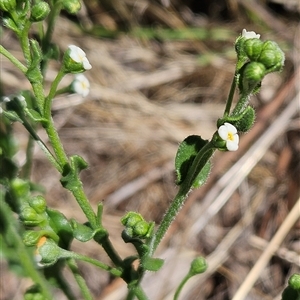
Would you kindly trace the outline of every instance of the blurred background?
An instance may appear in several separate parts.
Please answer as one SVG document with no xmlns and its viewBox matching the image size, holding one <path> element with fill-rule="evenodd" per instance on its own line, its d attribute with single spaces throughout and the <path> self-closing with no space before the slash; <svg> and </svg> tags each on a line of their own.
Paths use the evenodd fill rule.
<svg viewBox="0 0 300 300">
<path fill-rule="evenodd" d="M 176 193 L 174 170 L 174 159 L 178 145 L 188 135 L 197 134 L 208 140 L 216 130 L 216 121 L 222 115 L 234 72 L 236 57 L 233 44 L 243 28 L 261 34 L 261 40 L 275 40 L 285 52 L 286 62 L 283 72 L 267 75 L 262 84 L 261 92 L 250 100 L 258 113 L 254 128 L 248 134 L 241 136 L 240 149 L 233 153 L 216 153 L 213 159 L 213 168 L 209 181 L 201 188 L 192 192 L 155 255 L 166 260 L 164 267 L 157 273 L 150 273 L 144 278 L 143 285 L 151 300 L 171 300 L 177 286 L 186 273 L 193 258 L 199 255 L 207 257 L 210 268 L 207 272 L 195 278 L 184 290 L 181 299 L 200 300 L 204 299 L 219 300 L 231 299 L 280 226 L 299 197 L 300 141 L 299 100 L 288 116 L 285 108 L 299 97 L 300 0 L 225 0 L 186 0 L 84 0 L 78 16 L 64 14 L 58 18 L 53 38 L 63 53 L 71 43 L 85 51 L 93 68 L 85 73 L 91 84 L 90 94 L 85 98 L 75 95 L 57 97 L 53 104 L 53 116 L 68 155 L 79 154 L 89 163 L 89 168 L 81 174 L 87 195 L 95 208 L 99 200 L 104 202 L 104 223 L 122 257 L 133 254 L 135 250 L 123 242 L 120 236 L 122 229 L 120 218 L 130 210 L 140 212 L 147 221 L 159 223 L 166 209 Z M 293 226 L 245 299 L 278 300 L 289 276 L 300 271 L 300 222 Z M 85 218 L 72 196 L 61 187 L 58 174 L 49 164 L 37 146 L 32 179 L 45 186 L 48 205 L 63 212 L 67 216 L 85 223 Z M 115 279 L 87 264 L 79 264 L 95 298 L 100 300 L 122 300 L 126 294 L 126 287 L 122 280 Z M 0 299 L 22 299 L 22 294 L 31 283 L 29 279 L 20 279 L 3 261 L 1 266 Z M 5 95 L 31 88 L 26 79 L 5 58 L 1 57 L 1 82 Z M 73 250 L 110 263 L 104 251 L 95 242 L 84 244 L 74 242 Z M 23 60 L 16 38 L 10 31 L 3 28 L 0 42 L 17 57 Z M 21 165 L 25 159 L 26 133 L 20 124 L 14 125 L 20 148 L 16 158 Z M 59 65 L 56 61 L 50 63 L 46 78 L 48 87 L 56 75 Z M 65 274 L 75 291 L 77 287 L 67 269 Z M 61 85 L 72 82 L 72 76 L 66 76 Z M 58 293 L 56 299 L 65 299 Z M 46 140 L 42 130 L 38 133 Z"/>
</svg>

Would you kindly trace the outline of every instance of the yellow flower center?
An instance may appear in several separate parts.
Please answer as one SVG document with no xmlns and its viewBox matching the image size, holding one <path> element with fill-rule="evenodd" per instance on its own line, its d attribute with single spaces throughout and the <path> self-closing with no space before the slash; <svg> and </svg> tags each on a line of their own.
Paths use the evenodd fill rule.
<svg viewBox="0 0 300 300">
<path fill-rule="evenodd" d="M 227 139 L 231 141 L 234 141 L 234 134 L 232 132 L 228 132 Z"/>
</svg>

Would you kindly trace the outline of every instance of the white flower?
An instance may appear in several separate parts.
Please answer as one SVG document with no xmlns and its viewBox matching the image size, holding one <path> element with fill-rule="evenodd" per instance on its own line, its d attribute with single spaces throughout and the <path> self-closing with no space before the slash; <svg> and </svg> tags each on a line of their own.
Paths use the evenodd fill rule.
<svg viewBox="0 0 300 300">
<path fill-rule="evenodd" d="M 225 141 L 226 141 L 226 146 L 229 151 L 236 151 L 238 148 L 239 140 L 239 136 L 238 136 L 236 127 L 229 123 L 224 123 L 224 125 L 220 126 L 218 130 L 218 133 L 221 138 Z"/>
<path fill-rule="evenodd" d="M 73 80 L 71 87 L 72 85 L 72 90 L 76 93 L 85 97 L 89 94 L 90 85 L 89 81 L 84 75 L 80 74 L 78 75 L 76 75 L 74 81 Z"/>
<path fill-rule="evenodd" d="M 257 34 L 253 31 L 248 31 L 245 29 L 243 29 L 242 32 L 242 37 L 246 38 L 247 39 L 257 38 L 258 39 L 260 38 L 260 34 Z"/>
<path fill-rule="evenodd" d="M 70 49 L 70 53 L 69 55 L 72 59 L 73 60 L 78 63 L 82 63 L 84 69 L 87 70 L 91 69 L 92 67 L 88 60 L 86 56 L 86 53 L 80 48 L 74 45 L 69 45 L 68 48 Z"/>
</svg>

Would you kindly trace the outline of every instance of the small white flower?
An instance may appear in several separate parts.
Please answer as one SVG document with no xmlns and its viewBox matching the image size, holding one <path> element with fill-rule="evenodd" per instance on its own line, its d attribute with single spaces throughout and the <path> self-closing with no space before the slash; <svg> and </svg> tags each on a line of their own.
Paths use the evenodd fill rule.
<svg viewBox="0 0 300 300">
<path fill-rule="evenodd" d="M 229 151 L 235 151 L 238 149 L 239 141 L 239 136 L 238 136 L 236 127 L 229 123 L 224 123 L 224 125 L 220 126 L 218 130 L 218 133 L 221 138 L 225 141 L 226 141 L 226 146 Z"/>
<path fill-rule="evenodd" d="M 72 83 L 72 90 L 76 93 L 85 97 L 89 94 L 90 86 L 89 80 L 83 75 L 81 74 L 77 75 L 76 75 L 74 80 Z"/>
<path fill-rule="evenodd" d="M 242 32 L 242 37 L 246 38 L 247 39 L 257 38 L 258 39 L 260 38 L 260 34 L 257 34 L 253 31 L 248 31 L 245 29 L 243 29 Z"/>
<path fill-rule="evenodd" d="M 87 70 L 91 69 L 92 67 L 88 60 L 86 56 L 86 53 L 80 48 L 74 45 L 69 45 L 68 47 L 70 50 L 70 54 L 69 54 L 72 59 L 73 60 L 78 63 L 82 63 L 84 69 Z"/>
</svg>

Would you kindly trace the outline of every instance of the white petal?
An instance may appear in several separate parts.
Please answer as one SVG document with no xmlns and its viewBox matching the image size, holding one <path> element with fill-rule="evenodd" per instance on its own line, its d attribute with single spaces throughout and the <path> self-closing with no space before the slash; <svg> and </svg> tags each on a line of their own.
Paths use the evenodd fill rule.
<svg viewBox="0 0 300 300">
<path fill-rule="evenodd" d="M 248 31 L 245 29 L 243 29 L 242 32 L 242 37 L 245 37 L 247 39 L 255 38 L 259 39 L 260 38 L 260 34 L 257 34 L 253 31 Z"/>
<path fill-rule="evenodd" d="M 226 123 L 223 124 L 226 126 L 228 132 L 232 132 L 230 133 L 235 134 L 237 133 L 237 131 L 236 127 L 231 124 L 226 122 Z"/>
<path fill-rule="evenodd" d="M 82 59 L 84 69 L 87 70 L 91 69 L 92 67 L 87 58 L 85 57 L 84 56 L 83 61 Z"/>
<path fill-rule="evenodd" d="M 226 146 L 229 151 L 236 151 L 238 148 L 238 143 L 236 143 L 232 141 L 227 141 Z"/>
<path fill-rule="evenodd" d="M 218 132 L 219 136 L 224 140 L 226 141 L 228 138 L 228 130 L 226 126 L 224 125 L 223 125 L 219 127 Z"/>
</svg>

